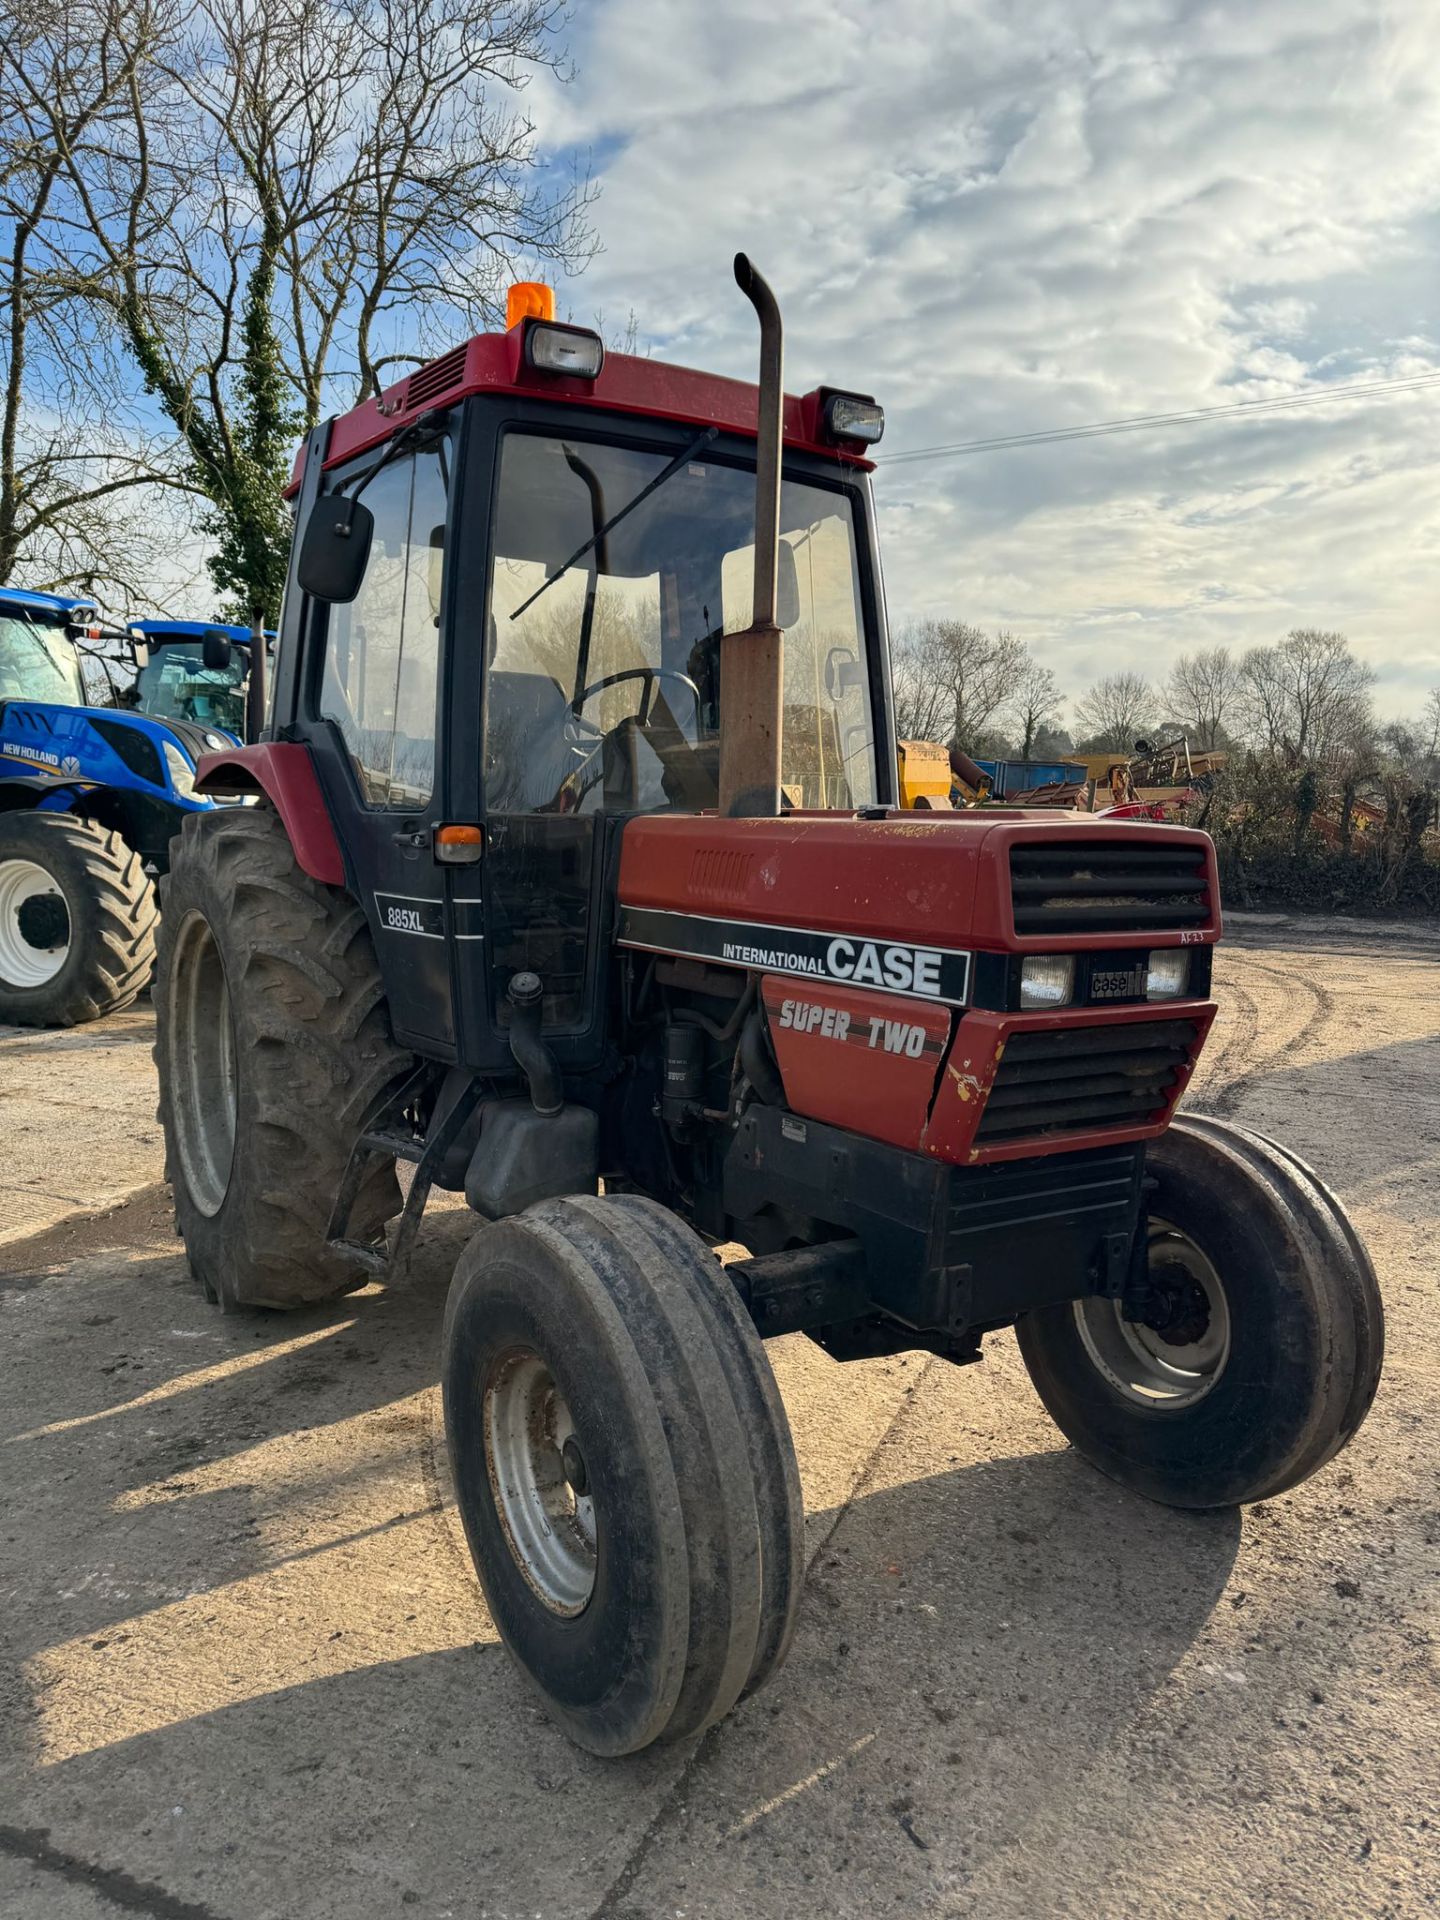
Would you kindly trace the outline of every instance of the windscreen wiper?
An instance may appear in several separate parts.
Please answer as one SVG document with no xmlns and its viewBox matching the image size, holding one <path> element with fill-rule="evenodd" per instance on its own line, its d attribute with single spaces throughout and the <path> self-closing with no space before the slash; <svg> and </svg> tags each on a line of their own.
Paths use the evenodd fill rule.
<svg viewBox="0 0 1440 1920">
<path fill-rule="evenodd" d="M 626 517 L 664 484 L 702 449 L 718 436 L 718 428 L 713 426 L 706 429 L 684 448 L 627 503 L 602 525 L 553 572 L 541 584 L 510 616 L 511 621 L 517 619 L 547 590 L 603 539 Z"/>
</svg>

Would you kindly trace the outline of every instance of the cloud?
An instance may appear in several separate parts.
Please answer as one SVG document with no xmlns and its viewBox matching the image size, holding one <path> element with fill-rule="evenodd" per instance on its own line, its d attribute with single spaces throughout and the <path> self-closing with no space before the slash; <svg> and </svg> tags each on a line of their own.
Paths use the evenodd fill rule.
<svg viewBox="0 0 1440 1920">
<path fill-rule="evenodd" d="M 1046 0 L 1018 10 L 999 0 L 726 0 L 590 0 L 574 23 L 575 86 L 537 88 L 530 102 L 548 152 L 596 156 L 604 256 L 566 295 L 577 313 L 634 314 L 657 355 L 749 375 L 754 326 L 729 277 L 729 255 L 743 245 L 773 280 L 786 308 L 789 385 L 855 384 L 887 403 L 886 452 L 1440 368 L 1434 318 L 1440 214 L 1440 24 L 1430 9 L 1345 0 L 1183 6 L 1171 0 Z M 945 610 L 1013 628 L 1040 647 L 1072 688 L 1119 666 L 1159 673 L 1178 649 L 1220 639 L 1249 645 L 1302 623 L 1343 626 L 1382 674 L 1382 703 L 1395 712 L 1440 677 L 1440 394 L 1417 392 L 1387 401 L 895 468 L 877 473 L 892 619 Z"/>
</svg>

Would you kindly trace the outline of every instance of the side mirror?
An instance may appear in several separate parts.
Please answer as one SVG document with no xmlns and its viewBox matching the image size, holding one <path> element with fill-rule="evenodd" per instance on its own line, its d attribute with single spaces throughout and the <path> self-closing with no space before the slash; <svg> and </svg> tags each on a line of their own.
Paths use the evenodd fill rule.
<svg viewBox="0 0 1440 1920">
<path fill-rule="evenodd" d="M 138 669 L 143 669 L 149 665 L 151 656 L 148 643 L 137 638 L 131 641 L 131 653 L 134 663 Z"/>
<path fill-rule="evenodd" d="M 202 637 L 202 663 L 207 671 L 225 671 L 231 666 L 233 645 L 227 635 L 215 629 L 210 629 Z"/>
<path fill-rule="evenodd" d="M 776 590 L 776 625 L 784 632 L 798 625 L 800 620 L 800 603 L 797 572 L 794 553 L 790 545 L 782 540 L 779 545 Z"/>
<path fill-rule="evenodd" d="M 855 652 L 848 647 L 836 646 L 829 649 L 824 666 L 824 686 L 831 703 L 838 705 L 849 691 L 863 685 L 863 672 Z"/>
<path fill-rule="evenodd" d="M 302 590 L 312 598 L 332 604 L 353 602 L 365 574 L 374 527 L 373 514 L 362 502 L 334 495 L 322 496 L 315 503 L 303 536 L 297 567 L 297 577 Z"/>
</svg>

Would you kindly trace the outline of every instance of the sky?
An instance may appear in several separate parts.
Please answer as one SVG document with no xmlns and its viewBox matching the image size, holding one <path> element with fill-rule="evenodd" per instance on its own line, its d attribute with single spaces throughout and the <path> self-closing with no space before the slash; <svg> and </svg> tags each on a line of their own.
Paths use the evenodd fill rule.
<svg viewBox="0 0 1440 1920">
<path fill-rule="evenodd" d="M 747 250 L 781 296 L 791 391 L 825 382 L 876 394 L 888 411 L 881 453 L 1300 392 L 1321 386 L 1440 373 L 1440 0 L 1222 0 L 1060 0 L 580 0 L 566 31 L 576 79 L 533 84 L 526 102 L 551 163 L 588 162 L 601 189 L 594 217 L 603 252 L 559 297 L 578 321 L 600 313 L 613 336 L 633 311 L 644 351 L 753 378 L 755 323 L 730 274 L 734 250 Z M 1244 648 L 1303 625 L 1340 628 L 1377 671 L 1381 714 L 1402 717 L 1440 680 L 1440 385 L 1395 396 L 1043 447 L 880 466 L 875 476 L 891 626 L 934 614 L 1013 629 L 1075 693 L 1101 674 L 1133 668 L 1159 680 L 1180 650 L 1221 642 Z"/>
</svg>

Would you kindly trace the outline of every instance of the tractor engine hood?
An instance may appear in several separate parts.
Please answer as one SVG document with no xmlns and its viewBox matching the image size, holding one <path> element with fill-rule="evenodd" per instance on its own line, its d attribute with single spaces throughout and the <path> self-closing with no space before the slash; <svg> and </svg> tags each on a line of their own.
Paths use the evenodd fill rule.
<svg viewBox="0 0 1440 1920">
<path fill-rule="evenodd" d="M 801 812 L 756 819 L 664 815 L 636 818 L 625 826 L 619 879 L 617 940 L 619 945 L 774 973 L 833 980 L 958 1006 L 967 1003 L 971 957 L 977 950 L 1018 952 L 1117 947 L 1142 937 L 1147 947 L 1210 942 L 1220 937 L 1219 889 L 1209 836 L 1192 829 L 1114 824 L 1002 810 L 925 814 L 877 810 L 873 816 Z"/>
</svg>

